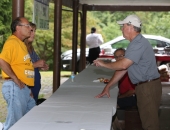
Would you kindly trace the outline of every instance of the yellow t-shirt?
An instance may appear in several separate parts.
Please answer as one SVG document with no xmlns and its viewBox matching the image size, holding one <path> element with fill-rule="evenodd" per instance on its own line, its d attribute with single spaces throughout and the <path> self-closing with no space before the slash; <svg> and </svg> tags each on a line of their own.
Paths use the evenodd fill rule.
<svg viewBox="0 0 170 130">
<path fill-rule="evenodd" d="M 13 35 L 11 35 L 7 40 L 4 45 L 3 48 L 2 53 L 1 51 L 0 58 L 2 59 L 8 63 L 9 63 L 12 69 L 19 79 L 24 83 L 29 86 L 34 86 L 34 70 L 32 62 L 29 54 L 27 50 L 27 48 L 24 42 L 23 42 L 15 36 Z M 4 78 L 9 77 L 9 76 L 2 71 L 2 77 Z"/>
</svg>

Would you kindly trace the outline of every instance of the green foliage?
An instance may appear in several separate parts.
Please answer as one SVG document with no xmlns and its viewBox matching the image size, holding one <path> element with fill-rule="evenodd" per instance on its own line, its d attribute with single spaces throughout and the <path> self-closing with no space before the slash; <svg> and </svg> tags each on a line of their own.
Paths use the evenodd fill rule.
<svg viewBox="0 0 170 130">
<path fill-rule="evenodd" d="M 34 39 L 34 46 L 35 50 L 39 55 L 42 59 L 46 60 L 49 65 L 53 63 L 52 60 L 49 59 L 53 59 L 53 38 L 54 34 L 52 29 L 50 30 L 43 30 L 37 29 L 35 41 Z M 50 22 L 50 29 L 51 27 L 52 26 L 53 26 L 52 22 L 51 24 Z"/>
<path fill-rule="evenodd" d="M 0 8 L 1 6 L 0 11 L 0 15 L 1 13 L 0 18 L 0 52 L 2 48 L 4 43 L 9 35 L 11 34 L 10 27 L 12 12 L 12 7 L 11 9 L 12 3 L 12 1 L 10 0 L 1 0 L 0 3 Z"/>
<path fill-rule="evenodd" d="M 120 11 L 114 12 L 107 11 L 103 12 L 98 11 L 94 12 L 91 12 L 95 18 L 100 19 L 99 23 L 98 24 L 102 29 L 103 34 L 105 39 L 104 41 L 106 42 L 111 40 L 116 37 L 122 34 L 117 23 L 117 21 L 122 20 L 128 15 L 133 14 L 135 14 L 139 16 L 142 22 L 142 32 L 143 34 L 147 34 L 160 35 L 165 37 L 170 38 L 170 21 L 169 23 L 170 16 L 170 12 L 140 12 L 142 11 L 134 12 L 124 12 Z"/>
<path fill-rule="evenodd" d="M 133 12 L 129 12 L 123 13 L 125 12 L 121 13 L 123 12 L 117 12 L 103 11 L 105 12 L 97 11 L 93 11 L 95 12 L 90 12 L 95 20 L 97 17 L 98 21 L 97 24 L 99 25 L 101 30 L 102 30 L 102 34 L 104 38 L 104 42 L 105 42 L 109 41 L 118 36 L 122 35 L 119 25 L 117 23 L 118 20 L 120 20 L 124 19 L 127 15 L 132 14 L 133 14 Z"/>
<path fill-rule="evenodd" d="M 25 13 L 24 16 L 30 21 L 32 22 L 33 14 L 33 1 L 35 0 L 25 0 L 25 9 L 24 7 L 25 11 L 24 9 Z"/>
<path fill-rule="evenodd" d="M 43 94 L 39 94 L 38 97 L 38 99 L 44 98 L 45 95 Z"/>
<path fill-rule="evenodd" d="M 87 23 L 86 28 L 86 32 L 87 34 L 91 33 L 91 28 L 94 27 L 96 28 L 97 32 L 98 33 L 102 34 L 104 40 L 105 42 L 105 36 L 107 35 L 104 35 L 102 28 L 100 25 L 100 22 L 102 24 L 100 20 L 100 17 L 94 16 L 96 15 L 91 12 L 87 12 L 87 22 L 86 20 Z"/>
<path fill-rule="evenodd" d="M 66 9 L 62 11 L 62 30 L 61 34 L 62 32 L 61 41 L 62 45 L 61 48 L 62 46 L 61 51 L 63 52 L 71 48 L 72 46 L 72 31 L 73 27 L 72 29 L 73 23 L 72 25 L 73 17 L 72 19 L 73 15 L 73 12 L 71 10 L 64 7 L 62 8 Z"/>
<path fill-rule="evenodd" d="M 169 19 L 170 17 L 170 12 L 138 12 L 135 14 L 139 15 L 143 23 L 142 32 L 143 33 L 147 34 L 160 35 L 165 37 L 170 38 L 170 27 L 169 29 L 170 25 Z"/>
</svg>

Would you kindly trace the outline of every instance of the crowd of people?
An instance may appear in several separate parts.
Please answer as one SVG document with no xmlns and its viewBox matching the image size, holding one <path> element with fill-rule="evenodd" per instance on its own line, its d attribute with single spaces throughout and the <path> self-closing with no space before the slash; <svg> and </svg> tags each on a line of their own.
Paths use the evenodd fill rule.
<svg viewBox="0 0 170 130">
<path fill-rule="evenodd" d="M 161 99 L 162 89 L 160 78 L 155 59 L 154 53 L 152 47 L 147 39 L 142 36 L 141 31 L 142 23 L 138 16 L 134 15 L 129 15 L 122 21 L 117 22 L 121 27 L 122 33 L 125 38 L 130 41 L 126 51 L 122 48 L 117 49 L 114 53 L 114 56 L 116 60 L 115 62 L 107 63 L 98 59 L 100 51 L 100 45 L 104 42 L 101 34 L 96 33 L 96 28 L 94 27 L 91 28 L 91 34 L 88 34 L 86 38 L 86 43 L 89 47 L 89 54 L 88 59 L 91 65 L 93 63 L 98 67 L 104 67 L 115 70 L 115 72 L 109 82 L 105 87 L 101 93 L 96 96 L 96 98 L 100 98 L 106 95 L 110 97 L 109 89 L 116 83 L 118 82 L 119 92 L 117 103 L 117 108 L 125 108 L 135 106 L 137 106 L 140 116 L 142 122 L 142 126 L 144 130 L 159 130 L 159 126 L 158 111 Z M 17 17 L 11 24 L 11 28 L 12 34 L 6 41 L 3 47 L 3 49 L 0 55 L 0 67 L 2 70 L 2 76 L 5 80 L 3 84 L 2 89 L 3 96 L 7 103 L 7 107 L 8 111 L 6 121 L 3 126 L 3 130 L 7 130 L 13 125 L 31 109 L 35 106 L 37 101 L 39 92 L 41 87 L 41 78 L 40 74 L 39 69 L 48 70 L 48 66 L 45 60 L 39 58 L 39 57 L 36 53 L 32 44 L 35 36 L 36 26 L 34 23 L 29 22 L 26 18 L 22 17 Z"/>
</svg>

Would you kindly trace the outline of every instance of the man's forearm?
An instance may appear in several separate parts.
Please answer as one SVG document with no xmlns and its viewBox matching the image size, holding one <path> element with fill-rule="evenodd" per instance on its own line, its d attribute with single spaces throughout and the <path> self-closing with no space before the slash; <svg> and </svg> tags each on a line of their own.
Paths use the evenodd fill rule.
<svg viewBox="0 0 170 130">
<path fill-rule="evenodd" d="M 17 78 L 17 77 L 11 67 L 10 64 L 9 64 L 5 61 L 2 59 L 0 59 L 0 67 L 9 77 L 13 79 Z"/>
<path fill-rule="evenodd" d="M 108 63 L 107 63 L 102 62 L 104 63 L 100 66 L 110 69 L 117 70 L 125 70 L 132 64 L 134 63 L 130 60 L 125 58 L 119 61 Z"/>
<path fill-rule="evenodd" d="M 109 88 L 118 82 L 124 75 L 127 71 L 128 70 L 124 70 L 122 71 L 115 71 L 114 75 L 113 75 L 108 84 L 106 87 Z"/>
</svg>

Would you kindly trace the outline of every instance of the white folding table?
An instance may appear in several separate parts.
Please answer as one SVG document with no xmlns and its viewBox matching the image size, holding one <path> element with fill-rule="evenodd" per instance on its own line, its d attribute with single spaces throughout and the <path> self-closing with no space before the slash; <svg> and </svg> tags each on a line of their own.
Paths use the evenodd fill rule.
<svg viewBox="0 0 170 130">
<path fill-rule="evenodd" d="M 96 67 L 91 65 L 80 73 L 75 77 L 75 82 L 73 82 L 69 79 L 64 83 L 60 87 L 54 94 L 41 104 L 35 107 L 30 111 L 15 124 L 9 130 L 110 130 L 111 126 L 112 116 L 116 113 L 117 97 L 118 92 L 117 83 L 110 91 L 111 98 L 104 97 L 102 98 L 95 98 L 95 96 L 99 94 L 103 89 L 106 84 L 99 82 L 94 82 L 92 81 L 102 77 L 105 78 L 111 78 L 114 72 L 115 71 L 104 68 Z"/>
</svg>

